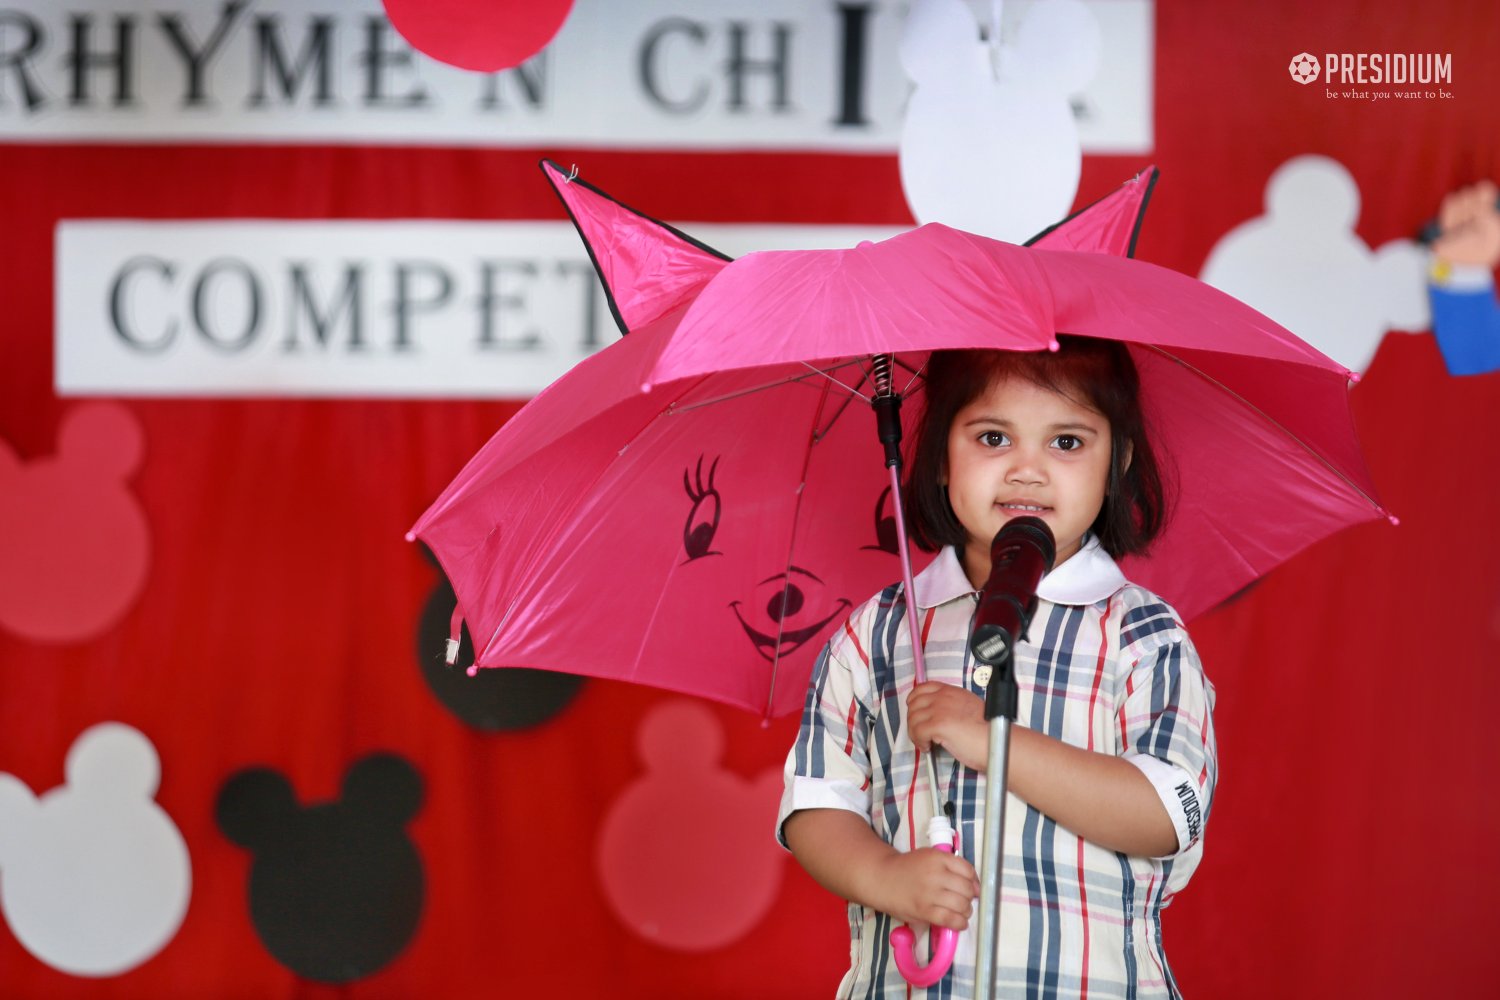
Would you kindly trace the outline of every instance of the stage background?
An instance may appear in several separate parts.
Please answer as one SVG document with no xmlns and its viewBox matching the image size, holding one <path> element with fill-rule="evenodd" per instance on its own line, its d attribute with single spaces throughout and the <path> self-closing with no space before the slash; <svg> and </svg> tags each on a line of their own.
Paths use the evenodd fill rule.
<svg viewBox="0 0 1500 1000">
<path fill-rule="evenodd" d="M 148 737 L 162 763 L 157 801 L 181 833 L 191 859 L 191 898 L 182 925 L 153 957 L 115 976 L 69 976 L 0 929 L 0 992 L 8 997 L 829 996 L 847 960 L 843 907 L 784 858 L 750 860 L 771 835 L 771 813 L 730 829 L 686 787 L 677 817 L 723 848 L 722 865 L 766 872 L 775 894 L 726 945 L 684 950 L 621 914 L 599 872 L 600 838 L 625 795 L 650 776 L 637 748 L 642 726 L 683 699 L 622 684 L 586 681 L 526 727 L 499 732 L 464 723 L 424 680 L 417 636 L 441 578 L 403 532 L 521 400 L 58 394 L 54 377 L 54 234 L 63 219 L 563 220 L 535 164 L 549 156 L 652 215 L 676 223 L 909 226 L 894 149 L 779 149 L 546 142 L 163 139 L 28 137 L 15 75 L 1 76 L 8 139 L 1 149 L 0 436 L 27 470 L 39 475 L 73 414 L 93 415 L 93 466 L 111 474 L 79 490 L 76 525 L 12 502 L 6 565 L 6 593 L 22 604 L 30 578 L 141 573 L 97 631 L 48 635 L 19 612 L 0 620 L 0 768 L 39 794 L 63 783 L 67 750 L 90 725 L 120 721 Z M 1500 890 L 1494 725 L 1500 633 L 1500 534 L 1494 525 L 1500 376 L 1449 377 L 1429 334 L 1390 333 L 1353 394 L 1353 407 L 1381 498 L 1402 525 L 1369 524 L 1321 543 L 1191 628 L 1216 689 L 1222 775 L 1201 870 L 1164 919 L 1167 951 L 1189 997 L 1473 996 L 1500 974 L 1486 914 Z M 1315 152 L 1343 163 L 1363 193 L 1356 231 L 1371 246 L 1410 235 L 1452 187 L 1500 172 L 1494 109 L 1500 96 L 1500 12 L 1488 4 L 1156 2 L 1152 138 L 1149 152 L 1084 156 L 1076 205 L 1102 196 L 1148 163 L 1161 168 L 1137 256 L 1195 275 L 1222 234 L 1261 213 L 1266 178 L 1289 158 Z M 215 802 L 232 775 L 257 765 L 280 771 L 303 804 L 336 799 L 350 765 L 375 751 L 399 755 L 419 774 L 422 800 L 405 828 L 422 864 L 419 920 L 372 969 L 336 986 L 297 974 L 258 937 L 246 899 L 252 857 L 216 821 Z M 1452 98 L 1420 102 L 1334 101 L 1288 80 L 1287 60 L 1300 51 L 1452 53 Z M 704 705 L 726 748 L 717 765 L 760 799 L 756 781 L 779 767 L 796 725 Z M 662 913 L 714 922 L 748 904 L 699 895 L 669 886 Z M 132 514 L 115 515 L 122 490 L 144 517 L 146 556 L 130 548 Z M 13 883 L 26 859 L 0 853 L 0 884 Z M 956 166 L 977 197 L 1005 195 Z"/>
</svg>

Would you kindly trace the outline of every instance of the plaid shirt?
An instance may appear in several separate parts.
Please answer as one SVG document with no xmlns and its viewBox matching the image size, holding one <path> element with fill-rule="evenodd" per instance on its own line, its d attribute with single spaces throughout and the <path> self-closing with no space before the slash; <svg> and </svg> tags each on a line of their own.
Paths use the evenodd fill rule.
<svg viewBox="0 0 1500 1000">
<path fill-rule="evenodd" d="M 1169 605 L 1128 581 L 1092 537 L 1081 551 L 1042 580 L 1028 641 L 1016 646 L 1020 724 L 1077 746 L 1123 756 L 1149 777 L 1178 831 L 1178 851 L 1160 859 L 1130 857 L 1086 842 L 1010 794 L 1007 800 L 997 982 L 1002 997 L 1178 997 L 1162 946 L 1160 913 L 1197 867 L 1217 770 L 1211 711 L 1214 695 L 1187 634 Z M 799 734 L 787 762 L 777 831 L 792 812 L 807 808 L 844 808 L 868 818 L 876 834 L 903 852 L 926 845 L 927 771 L 908 735 L 905 702 L 915 682 L 902 588 L 897 583 L 859 607 L 823 650 L 813 673 Z M 983 694 L 967 644 L 976 595 L 951 547 L 915 580 L 928 677 Z M 842 998 L 971 997 L 974 990 L 974 919 L 961 937 L 951 973 L 928 990 L 909 988 L 895 967 L 887 939 L 896 922 L 888 915 L 850 903 L 851 966 L 836 994 Z M 941 801 L 953 803 L 964 857 L 974 864 L 983 823 L 984 777 L 941 752 L 936 761 Z"/>
</svg>

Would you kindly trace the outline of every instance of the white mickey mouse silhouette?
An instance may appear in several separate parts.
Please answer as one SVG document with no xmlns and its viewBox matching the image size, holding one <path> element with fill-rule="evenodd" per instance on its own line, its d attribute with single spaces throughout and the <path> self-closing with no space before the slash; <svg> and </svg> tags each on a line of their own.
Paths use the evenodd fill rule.
<svg viewBox="0 0 1500 1000">
<path fill-rule="evenodd" d="M 1076 195 L 1081 167 L 1081 143 L 1068 97 L 1088 84 L 1098 69 L 1102 44 L 1097 21 L 1080 0 L 1042 0 L 1026 10 L 1012 43 L 991 47 L 980 38 L 976 19 L 962 0 L 914 0 L 898 49 L 902 65 L 915 87 L 909 101 L 900 142 L 900 172 L 908 204 L 920 223 L 939 222 L 998 239 L 1020 243 L 1067 214 Z"/>
<path fill-rule="evenodd" d="M 1430 324 L 1425 288 L 1425 255 L 1412 240 L 1392 240 L 1374 251 L 1353 231 L 1360 211 L 1360 193 L 1351 175 L 1340 163 L 1327 157 L 1308 155 L 1287 160 L 1272 174 L 1265 191 L 1266 215 L 1247 221 L 1223 236 L 1211 251 L 1200 274 L 1201 279 L 1255 307 L 1355 373 L 1365 370 L 1388 329 L 1425 330 Z"/>
<path fill-rule="evenodd" d="M 99 977 L 120 974 L 148 960 L 173 938 L 185 915 L 190 894 L 191 866 L 186 844 L 174 823 L 154 800 L 161 772 L 153 744 L 137 730 L 120 722 L 95 725 L 79 736 L 66 756 L 66 782 L 35 799 L 27 786 L 13 775 L 0 773 L 0 908 L 18 940 L 29 952 L 48 965 L 73 975 Z"/>
<path fill-rule="evenodd" d="M 709 708 L 696 702 L 678 701 L 658 706 L 642 721 L 637 742 L 647 771 L 612 804 L 602 828 L 596 861 L 607 900 L 622 923 L 655 944 L 683 951 L 704 951 L 723 947 L 740 938 L 764 918 L 778 893 L 785 861 L 766 829 L 776 810 L 783 778 L 775 768 L 749 782 L 719 767 L 724 748 L 724 730 Z"/>
<path fill-rule="evenodd" d="M 149 560 L 150 538 L 145 514 L 126 482 L 139 466 L 144 455 L 144 433 L 130 411 L 115 403 L 81 403 L 67 412 L 58 430 L 58 453 L 25 463 L 0 439 L 0 625 L 34 641 L 78 641 L 96 636 L 114 625 L 125 614 L 144 588 Z"/>
</svg>

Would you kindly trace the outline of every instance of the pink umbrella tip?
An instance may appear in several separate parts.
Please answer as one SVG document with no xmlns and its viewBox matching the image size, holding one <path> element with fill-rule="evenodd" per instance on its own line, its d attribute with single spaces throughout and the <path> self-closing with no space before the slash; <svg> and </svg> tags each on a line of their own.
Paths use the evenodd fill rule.
<svg viewBox="0 0 1500 1000">
<path fill-rule="evenodd" d="M 1048 342 L 1048 350 L 1051 352 L 1056 352 L 1060 350 L 1060 342 L 1054 338 Z"/>
<path fill-rule="evenodd" d="M 1348 379 L 1351 384 L 1358 384 L 1361 380 L 1362 376 L 1357 372 L 1349 369 L 1346 373 Z"/>
<path fill-rule="evenodd" d="M 1400 518 L 1393 514 L 1387 513 L 1386 515 L 1389 522 L 1392 526 L 1399 526 L 1401 522 Z"/>
<path fill-rule="evenodd" d="M 405 533 L 404 537 L 407 542 L 416 542 L 416 537 L 415 532 L 409 531 Z"/>
<path fill-rule="evenodd" d="M 857 245 L 856 249 L 861 250 L 866 250 L 872 248 L 875 244 L 869 240 L 862 240 Z"/>
<path fill-rule="evenodd" d="M 477 663 L 475 664 L 471 664 L 466 670 L 467 675 L 472 678 L 477 676 L 479 669 Z"/>
</svg>

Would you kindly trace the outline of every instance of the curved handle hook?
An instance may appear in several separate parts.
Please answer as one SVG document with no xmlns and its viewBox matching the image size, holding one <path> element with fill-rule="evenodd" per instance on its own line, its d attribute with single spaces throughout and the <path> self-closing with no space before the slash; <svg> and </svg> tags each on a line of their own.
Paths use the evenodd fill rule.
<svg viewBox="0 0 1500 1000">
<path fill-rule="evenodd" d="M 890 941 L 898 971 L 913 986 L 925 988 L 938 983 L 949 971 L 956 951 L 958 932 L 950 928 L 931 927 L 929 932 L 930 958 L 924 966 L 916 955 L 916 940 L 914 932 L 908 926 L 901 926 L 891 932 Z M 928 831 L 932 848 L 949 853 L 954 853 L 956 839 L 951 825 L 945 817 L 937 816 L 930 821 Z"/>
</svg>

